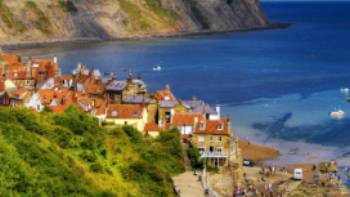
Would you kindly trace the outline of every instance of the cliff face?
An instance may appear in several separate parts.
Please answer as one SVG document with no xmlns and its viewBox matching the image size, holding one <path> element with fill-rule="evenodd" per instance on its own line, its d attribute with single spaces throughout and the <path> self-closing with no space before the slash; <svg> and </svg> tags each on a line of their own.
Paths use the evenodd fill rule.
<svg viewBox="0 0 350 197">
<path fill-rule="evenodd" d="M 0 43 L 12 43 L 26 41 L 44 41 L 84 39 L 107 39 L 137 37 L 144 37 L 160 35 L 182 34 L 202 32 L 227 31 L 241 30 L 264 27 L 268 24 L 264 14 L 259 5 L 258 0 L 49 0 L 37 0 L 33 1 L 19 0 L 0 0 Z"/>
</svg>

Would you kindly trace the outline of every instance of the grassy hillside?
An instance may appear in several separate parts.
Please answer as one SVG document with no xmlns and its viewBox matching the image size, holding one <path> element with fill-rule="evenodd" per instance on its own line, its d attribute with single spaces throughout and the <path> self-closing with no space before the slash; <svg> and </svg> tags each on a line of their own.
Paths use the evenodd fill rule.
<svg viewBox="0 0 350 197">
<path fill-rule="evenodd" d="M 155 139 L 144 138 L 139 132 L 130 127 L 118 129 L 106 129 L 98 126 L 97 120 L 79 112 L 75 107 L 70 107 L 65 113 L 59 114 L 48 112 L 36 113 L 23 109 L 0 109 L 0 193 L 6 196 L 141 196 L 174 196 L 171 183 L 170 176 L 183 171 L 182 153 L 179 133 L 175 130 L 164 133 Z"/>
</svg>

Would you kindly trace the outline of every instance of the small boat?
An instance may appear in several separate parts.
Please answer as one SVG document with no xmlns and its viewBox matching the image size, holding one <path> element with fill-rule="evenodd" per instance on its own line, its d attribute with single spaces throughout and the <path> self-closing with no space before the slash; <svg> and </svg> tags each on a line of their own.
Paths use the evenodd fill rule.
<svg viewBox="0 0 350 197">
<path fill-rule="evenodd" d="M 345 114 L 346 113 L 342 110 L 338 110 L 336 111 L 330 112 L 329 115 L 332 119 L 339 120 L 344 118 Z"/>
<path fill-rule="evenodd" d="M 340 93 L 345 94 L 349 94 L 350 90 L 349 88 L 340 88 Z"/>
<path fill-rule="evenodd" d="M 163 68 L 159 65 L 155 65 L 154 67 L 153 65 L 153 71 L 161 71 L 162 69 Z"/>
</svg>

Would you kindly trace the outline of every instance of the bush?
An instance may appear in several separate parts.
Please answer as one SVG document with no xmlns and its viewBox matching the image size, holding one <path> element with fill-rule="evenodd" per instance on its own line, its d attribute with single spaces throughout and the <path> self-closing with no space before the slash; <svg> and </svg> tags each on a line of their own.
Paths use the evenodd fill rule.
<svg viewBox="0 0 350 197">
<path fill-rule="evenodd" d="M 80 155 L 79 153 L 79 157 L 85 161 L 90 162 L 95 162 L 97 158 L 93 152 L 89 151 L 83 151 Z"/>
<path fill-rule="evenodd" d="M 203 164 L 204 164 L 202 159 L 200 157 L 200 153 L 198 149 L 191 144 L 190 145 L 188 151 L 188 155 L 191 162 L 191 164 L 192 168 L 197 169 L 201 169 L 203 168 Z"/>
<path fill-rule="evenodd" d="M 102 173 L 103 171 L 103 167 L 100 163 L 96 162 L 90 165 L 90 170 L 93 172 L 98 173 Z"/>
<path fill-rule="evenodd" d="M 55 123 L 64 127 L 68 128 L 78 135 L 83 135 L 87 133 L 90 134 L 95 134 L 100 131 L 101 131 L 101 127 L 99 127 L 97 118 L 91 117 L 84 113 L 79 111 L 76 107 L 72 105 L 72 106 L 68 107 L 64 113 L 60 114 L 56 114 L 54 118 Z"/>
<path fill-rule="evenodd" d="M 142 143 L 144 142 L 142 134 L 138 130 L 131 126 L 125 126 L 124 125 L 123 130 L 125 133 L 129 138 L 131 142 L 137 144 Z"/>
</svg>

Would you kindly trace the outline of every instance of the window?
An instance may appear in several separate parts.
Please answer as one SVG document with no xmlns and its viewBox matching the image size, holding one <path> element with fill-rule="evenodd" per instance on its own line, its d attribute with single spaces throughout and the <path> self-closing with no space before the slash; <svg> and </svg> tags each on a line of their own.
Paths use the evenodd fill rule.
<svg viewBox="0 0 350 197">
<path fill-rule="evenodd" d="M 213 136 L 210 136 L 210 141 L 213 141 Z"/>
<path fill-rule="evenodd" d="M 111 115 L 114 117 L 118 116 L 117 115 L 117 111 L 113 110 L 115 111 L 112 111 Z"/>
<path fill-rule="evenodd" d="M 204 142 L 205 140 L 205 136 L 199 136 L 198 139 L 199 142 Z"/>
<path fill-rule="evenodd" d="M 217 147 L 216 151 L 220 153 L 222 152 L 222 147 Z"/>
<path fill-rule="evenodd" d="M 218 141 L 222 142 L 220 141 L 222 141 L 222 137 L 220 136 L 218 136 Z"/>
<path fill-rule="evenodd" d="M 134 111 L 133 110 L 132 115 L 135 119 L 138 115 L 138 112 L 137 111 Z"/>
<path fill-rule="evenodd" d="M 166 122 L 169 123 L 171 122 L 171 112 L 166 112 L 165 115 Z"/>
<path fill-rule="evenodd" d="M 217 125 L 217 130 L 223 130 L 223 123 L 222 125 L 221 123 Z"/>
<path fill-rule="evenodd" d="M 205 125 L 202 121 L 202 123 L 200 123 L 200 130 L 204 130 L 205 129 Z"/>
</svg>

